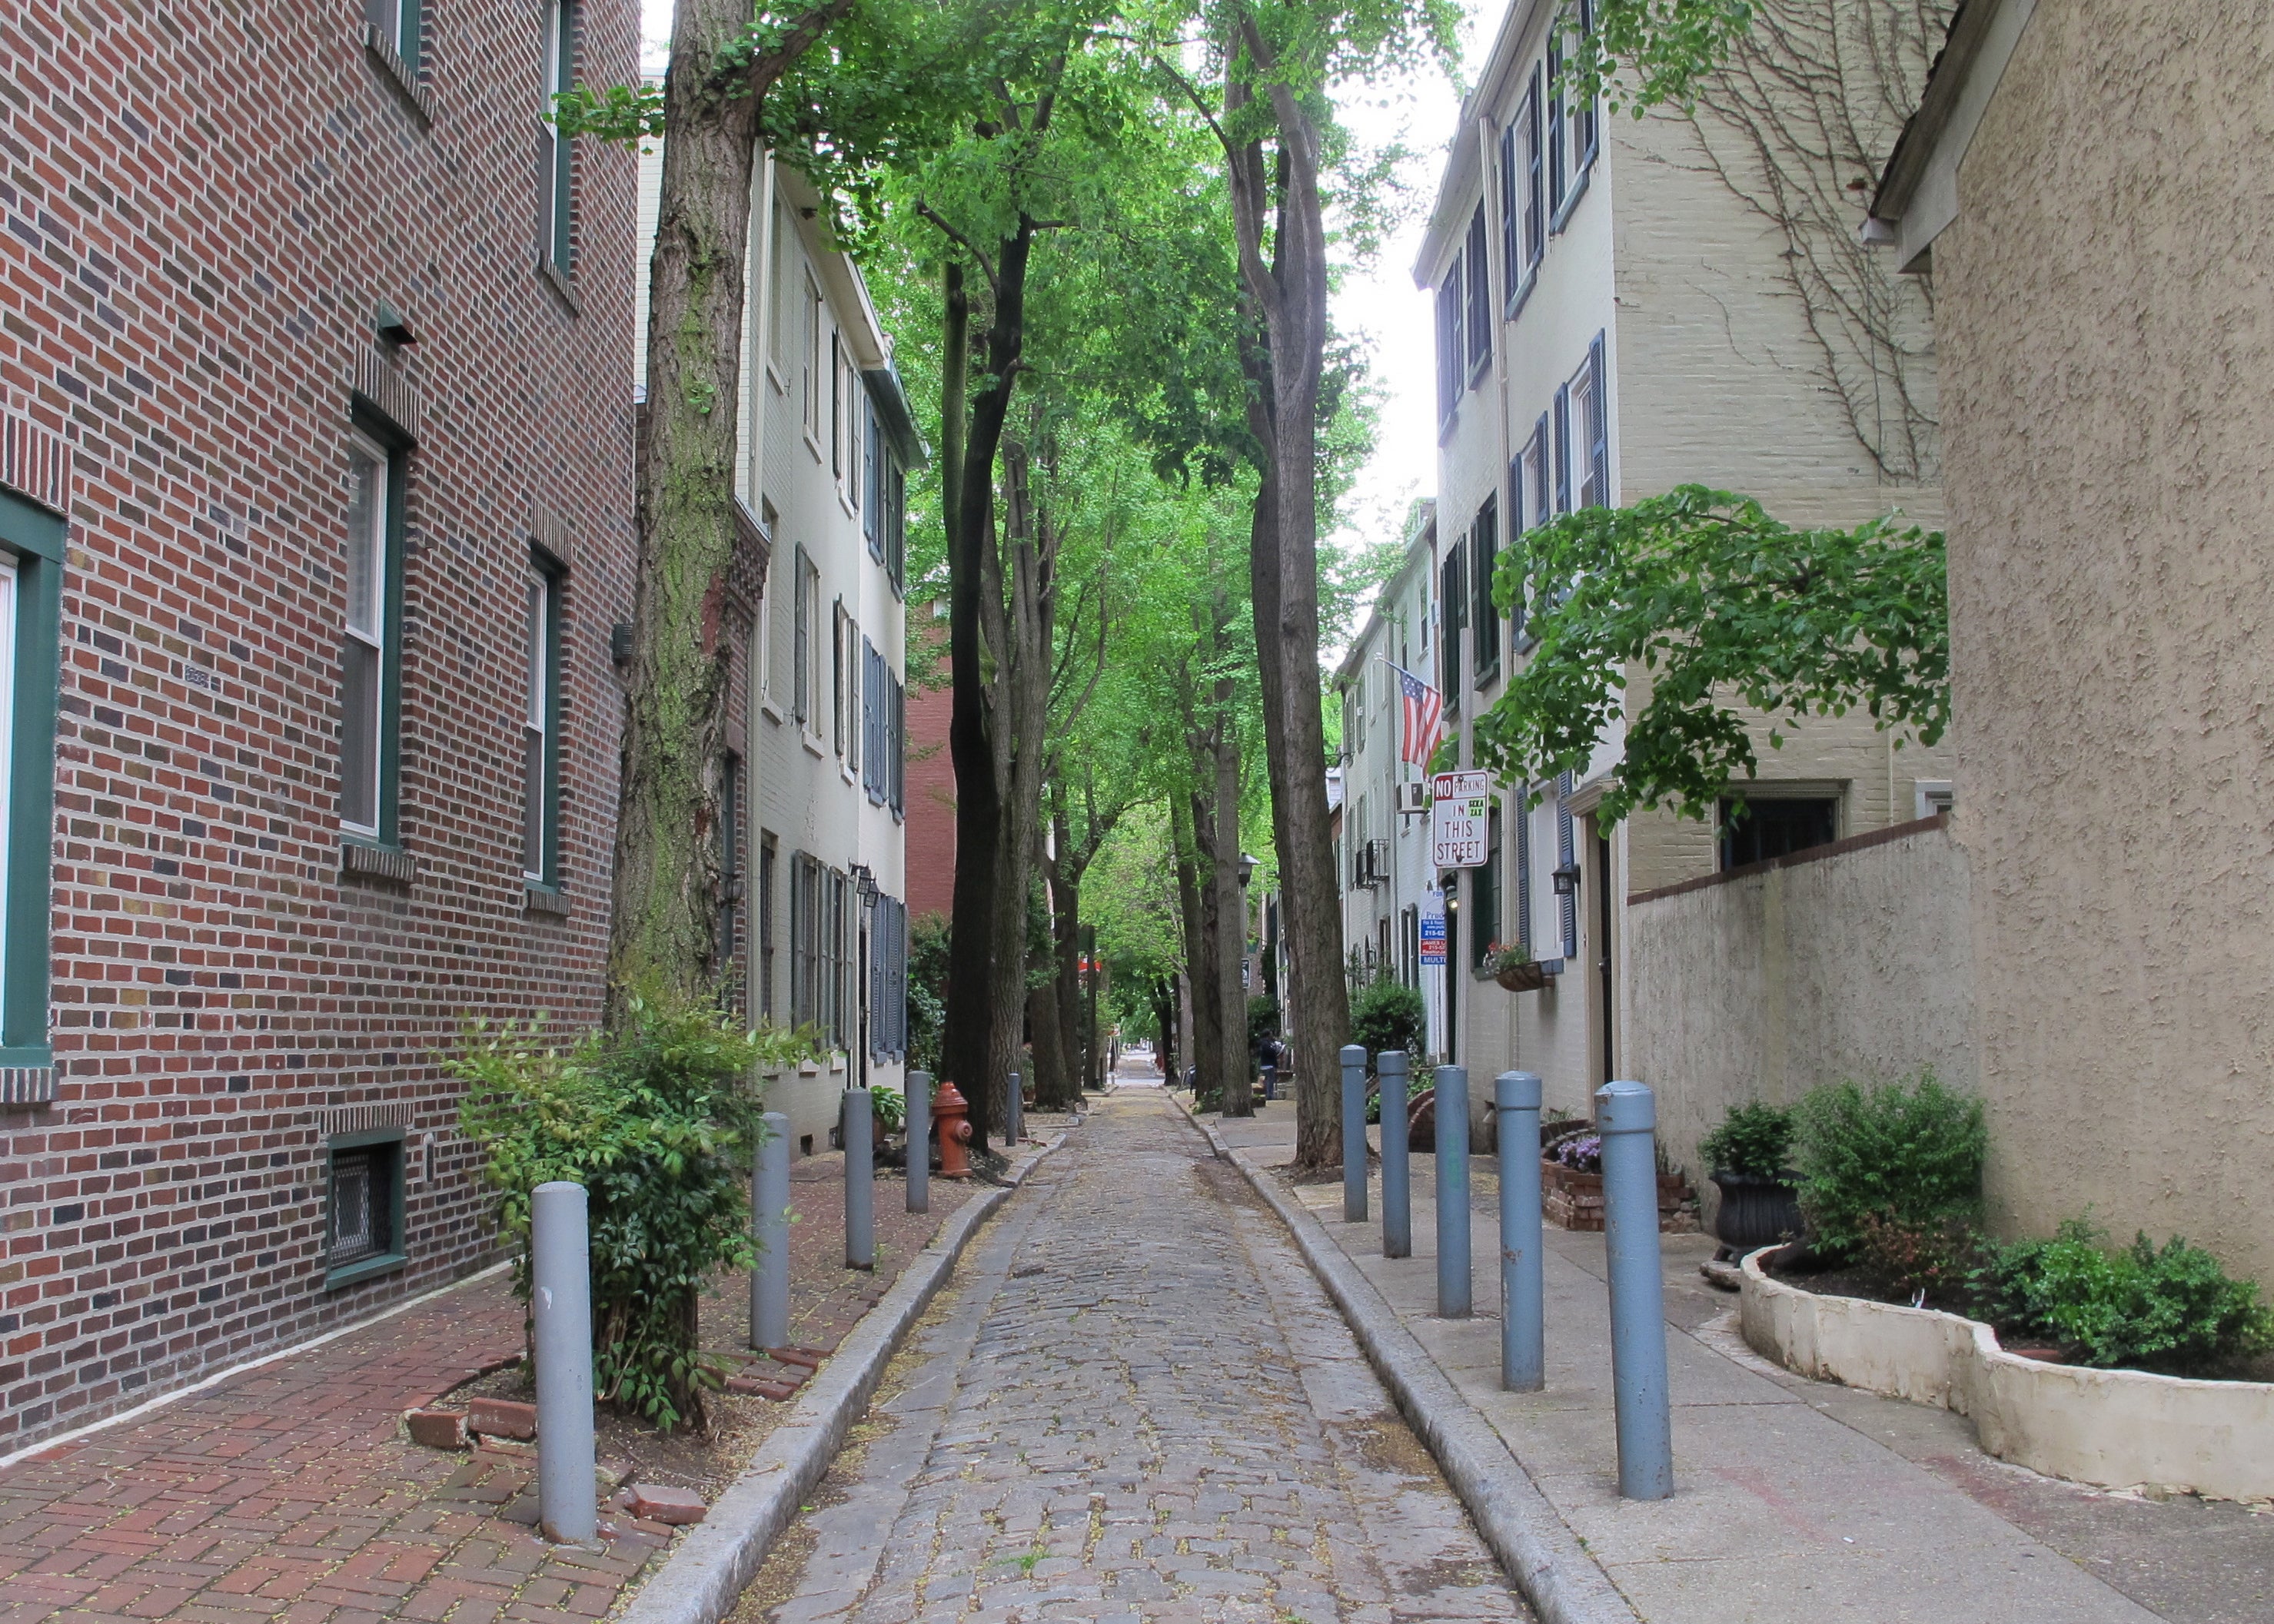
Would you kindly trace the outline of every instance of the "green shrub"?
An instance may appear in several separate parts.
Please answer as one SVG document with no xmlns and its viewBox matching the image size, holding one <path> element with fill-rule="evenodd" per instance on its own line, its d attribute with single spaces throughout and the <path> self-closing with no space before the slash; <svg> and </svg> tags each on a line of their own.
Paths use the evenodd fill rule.
<svg viewBox="0 0 2274 1624">
<path fill-rule="evenodd" d="M 946 916 L 930 912 L 913 920 L 910 929 L 907 985 L 908 1039 L 907 1064 L 910 1069 L 922 1070 L 937 1078 L 941 1069 L 941 1046 L 945 1024 L 945 998 L 951 954 L 951 930 Z"/>
<path fill-rule="evenodd" d="M 2230 1279 L 2213 1255 L 2175 1237 L 2157 1250 L 2142 1232 L 2128 1249 L 2110 1251 L 2105 1232 L 2083 1217 L 2063 1223 L 2053 1237 L 1995 1247 L 1977 1277 L 1984 1312 L 2006 1334 L 2052 1342 L 2078 1363 L 2105 1368 L 2134 1368 L 2183 1375 L 2213 1372 L 2274 1349 L 2274 1313 L 2259 1302 L 2255 1282 Z"/>
<path fill-rule="evenodd" d="M 448 1068 L 472 1086 L 461 1112 L 463 1132 L 485 1151 L 502 1231 L 519 1246 L 514 1278 L 524 1302 L 529 1296 L 528 1244 L 531 1193 L 539 1184 L 558 1179 L 584 1184 L 588 1192 L 596 1391 L 666 1430 L 701 1416 L 700 1389 L 719 1379 L 698 1357 L 697 1305 L 710 1276 L 720 1267 L 751 1267 L 746 1172 L 761 1133 L 762 1099 L 746 1083 L 755 1067 L 793 1064 L 814 1054 L 805 1037 L 777 1030 L 748 1034 L 734 1019 L 702 1006 L 644 996 L 629 1002 L 623 1032 L 590 1034 L 563 1049 L 537 1026 L 472 1028 L 468 1051 Z"/>
<path fill-rule="evenodd" d="M 1973 1223 L 1960 1219 L 1919 1223 L 1868 1212 L 1861 1219 L 1861 1232 L 1855 1249 L 1858 1267 L 1884 1288 L 1910 1297 L 1914 1305 L 1948 1308 L 1963 1304 L 1971 1289 L 1984 1243 Z"/>
<path fill-rule="evenodd" d="M 1746 1177 L 1773 1178 L 1789 1169 L 1791 1144 L 1796 1126 L 1791 1110 L 1761 1101 L 1729 1107 L 1721 1123 L 1701 1140 L 1700 1154 L 1709 1170 L 1722 1171 Z"/>
<path fill-rule="evenodd" d="M 1809 1223 L 1811 1245 L 1834 1255 L 1852 1255 L 1864 1238 L 1869 1215 L 1917 1232 L 1978 1219 L 1986 1135 L 1980 1102 L 1947 1090 L 1927 1071 L 1909 1083 L 1886 1084 L 1865 1090 L 1849 1081 L 1812 1090 L 1796 1108 L 1794 1147 L 1801 1204 Z"/>
<path fill-rule="evenodd" d="M 1356 993 L 1351 1000 L 1351 1042 L 1367 1049 L 1370 1064 L 1380 1052 L 1402 1049 L 1411 1056 L 1416 1071 L 1421 1071 L 1426 1041 L 1426 1012 L 1421 993 L 1385 974 Z"/>
</svg>

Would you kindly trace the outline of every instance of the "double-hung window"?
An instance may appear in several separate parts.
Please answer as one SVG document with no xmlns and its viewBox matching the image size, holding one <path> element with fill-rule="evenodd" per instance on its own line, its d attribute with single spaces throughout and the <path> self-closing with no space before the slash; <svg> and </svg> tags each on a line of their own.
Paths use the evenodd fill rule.
<svg viewBox="0 0 2274 1624">
<path fill-rule="evenodd" d="M 898 459 L 887 451 L 884 457 L 885 512 L 880 524 L 885 537 L 885 560 L 887 575 L 896 598 L 905 596 L 906 497 L 906 478 Z"/>
<path fill-rule="evenodd" d="M 1501 809 L 1495 802 L 1488 813 L 1487 853 L 1484 863 L 1472 870 L 1472 917 L 1469 932 L 1469 953 L 1472 970 L 1482 974 L 1486 953 L 1500 941 L 1502 904 L 1502 824 Z"/>
<path fill-rule="evenodd" d="M 1570 471 L 1570 483 L 1576 487 L 1576 508 L 1609 505 L 1604 335 L 1599 333 L 1590 344 L 1587 360 L 1567 385 L 1570 440 L 1574 463 Z"/>
<path fill-rule="evenodd" d="M 873 402 L 863 397 L 862 407 L 863 424 L 861 498 L 864 534 L 871 558 L 881 563 L 885 560 L 884 493 L 882 489 L 883 461 L 880 452 L 880 428 Z"/>
<path fill-rule="evenodd" d="M 1598 149 L 1600 123 L 1597 106 L 1592 99 L 1575 102 L 1577 93 L 1565 70 L 1570 54 L 1564 34 L 1552 31 L 1546 60 L 1551 229 L 1560 230 L 1586 184 Z M 1577 0 L 1571 14 L 1577 35 L 1593 33 L 1593 0 Z"/>
<path fill-rule="evenodd" d="M 1483 376 L 1492 351 L 1491 282 L 1488 272 L 1488 235 L 1485 207 L 1480 199 L 1469 226 L 1465 253 L 1468 309 L 1466 312 L 1466 382 L 1472 387 Z"/>
<path fill-rule="evenodd" d="M 848 632 L 848 618 L 840 598 L 832 605 L 831 656 L 832 666 L 832 748 L 841 760 L 847 755 L 847 720 L 848 685 L 847 680 Z"/>
<path fill-rule="evenodd" d="M 1549 455 L 1547 417 L 1543 413 L 1510 468 L 1509 502 L 1510 545 L 1515 547 L 1523 530 L 1545 522 L 1549 515 L 1547 465 Z M 1528 617 L 1530 574 L 1527 567 L 1510 610 L 1510 635 L 1518 653 L 1531 646 L 1525 629 Z"/>
<path fill-rule="evenodd" d="M 551 889 L 558 884 L 557 855 L 561 653 L 561 575 L 557 566 L 539 554 L 531 557 L 524 583 L 527 663 L 523 742 L 523 869 L 526 883 Z"/>
<path fill-rule="evenodd" d="M 344 831 L 389 846 L 395 842 L 395 739 L 399 703 L 400 539 L 404 457 L 401 447 L 386 446 L 373 433 L 358 429 L 349 440 L 345 564 L 346 612 L 342 649 L 339 816 Z"/>
<path fill-rule="evenodd" d="M 1441 421 L 1449 423 L 1461 399 L 1465 381 L 1465 303 L 1463 277 L 1464 256 L 1457 254 L 1447 268 L 1437 293 L 1437 331 L 1439 388 Z"/>
<path fill-rule="evenodd" d="M 793 708 L 796 723 L 808 733 L 812 733 L 816 705 L 814 658 L 815 620 L 817 617 L 818 575 L 802 545 L 795 548 L 793 596 Z"/>
<path fill-rule="evenodd" d="M 778 842 L 772 832 L 761 833 L 757 858 L 756 921 L 758 938 L 755 955 L 757 981 L 757 1008 L 760 1018 L 772 1020 L 777 1013 L 776 970 L 776 948 Z"/>
<path fill-rule="evenodd" d="M 1525 95 L 1502 137 L 1502 183 L 1505 300 L 1511 312 L 1527 291 L 1545 251 L 1545 223 L 1540 72 L 1535 66 Z"/>
<path fill-rule="evenodd" d="M 56 1098 L 49 1027 L 52 854 L 54 843 L 53 781 L 64 522 L 44 508 L 0 490 L 0 806 L 7 812 L 0 831 L 0 1105 L 45 1103 Z"/>
<path fill-rule="evenodd" d="M 541 243 L 545 261 L 563 278 L 570 274 L 573 244 L 572 142 L 553 120 L 557 98 L 573 88 L 576 0 L 546 0 L 544 26 L 543 98 L 540 111 L 541 151 L 543 162 Z"/>
</svg>

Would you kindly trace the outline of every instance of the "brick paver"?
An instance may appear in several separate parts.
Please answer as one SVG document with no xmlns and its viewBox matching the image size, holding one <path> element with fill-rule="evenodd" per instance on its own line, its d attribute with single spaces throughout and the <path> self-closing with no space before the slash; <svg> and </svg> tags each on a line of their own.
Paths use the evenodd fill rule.
<svg viewBox="0 0 2274 1624">
<path fill-rule="evenodd" d="M 433 1451 L 401 1438 L 400 1412 L 520 1350 L 522 1311 L 502 1274 L 478 1281 L 347 1336 L 0 1470 L 0 1624 L 171 1619 L 206 1624 L 275 1620 L 308 1624 L 399 1619 L 460 1624 L 604 1616 L 674 1531 L 615 1514 L 605 1548 L 549 1547 L 534 1534 L 533 1458 L 512 1450 Z M 873 1276 L 842 1268 L 842 1157 L 801 1161 L 793 1172 L 793 1336 L 806 1346 L 832 1348 L 971 1191 L 936 1180 L 930 1214 L 908 1216 L 898 1183 L 878 1186 L 879 1266 Z M 704 1312 L 705 1335 L 724 1345 L 740 1341 L 740 1282 Z M 757 1400 L 719 1399 L 778 1416 L 787 1409 Z"/>
<path fill-rule="evenodd" d="M 737 1624 L 906 1624 L 911 1620 L 1250 1620 L 1269 1624 L 1526 1618 L 1432 1462 L 1397 1416 L 1347 1331 L 1275 1221 L 1155 1090 L 1114 1094 L 1018 1195 L 979 1249 L 963 1287 L 942 1301 L 892 1371 L 872 1440 L 833 1472 L 808 1517 L 737 1608 Z"/>
</svg>

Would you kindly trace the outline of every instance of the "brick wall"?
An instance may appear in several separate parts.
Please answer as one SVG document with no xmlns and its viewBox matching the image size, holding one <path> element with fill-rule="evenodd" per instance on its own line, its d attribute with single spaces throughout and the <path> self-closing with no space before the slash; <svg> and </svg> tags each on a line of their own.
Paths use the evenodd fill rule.
<svg viewBox="0 0 2274 1624">
<path fill-rule="evenodd" d="M 0 1116 L 0 1452 L 464 1273 L 493 1256 L 493 1232 L 439 1062 L 468 1016 L 589 1018 L 597 1007 L 620 703 L 606 646 L 630 595 L 633 159 L 580 143 L 576 271 L 564 286 L 538 269 L 540 8 L 526 0 L 459 0 L 431 6 L 419 84 L 407 91 L 367 47 L 355 0 L 191 0 L 162 8 L 66 3 L 0 12 L 0 417 L 66 456 L 68 538 L 57 759 L 52 1023 L 58 1099 Z M 359 375 L 418 419 L 408 477 L 401 763 L 401 842 L 417 866 L 409 883 L 342 876 L 336 748 L 350 393 Z M 523 569 L 535 534 L 566 550 L 561 852 L 567 914 L 529 909 L 520 870 Z M 343 1289 L 324 1291 L 324 1135 L 370 1124 L 408 1129 L 407 1267 Z M 584 0 L 579 76 L 606 85 L 635 72 L 636 12 L 629 0 Z M 382 298 L 408 319 L 420 342 L 391 364 L 374 350 L 373 313 Z"/>
<path fill-rule="evenodd" d="M 953 696 L 944 683 L 937 688 L 910 688 L 907 696 L 906 822 L 907 906 L 911 921 L 928 914 L 952 915 L 956 846 L 954 771 L 948 747 Z M 946 621 L 931 618 L 930 605 L 911 605 L 910 617 L 921 622 L 916 635 L 930 637 L 939 644 L 938 670 L 945 679 Z"/>
</svg>

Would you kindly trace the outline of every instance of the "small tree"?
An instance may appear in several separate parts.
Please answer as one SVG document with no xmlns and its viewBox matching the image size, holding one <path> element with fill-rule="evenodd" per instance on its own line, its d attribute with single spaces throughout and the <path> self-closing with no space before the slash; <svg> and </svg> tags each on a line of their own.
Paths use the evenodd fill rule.
<svg viewBox="0 0 2274 1624">
<path fill-rule="evenodd" d="M 1931 745 L 1948 725 L 1948 633 L 1943 535 L 1879 518 L 1849 530 L 1790 528 L 1745 497 L 1689 485 L 1623 508 L 1587 508 L 1529 532 L 1499 560 L 1494 596 L 1505 612 L 1523 604 L 1536 649 L 1475 726 L 1478 760 L 1509 780 L 1532 782 L 1585 771 L 1600 742 L 1623 715 L 1626 747 L 1597 811 L 1609 823 L 1638 807 L 1671 806 L 1684 816 L 1707 819 L 1735 780 L 1758 774 L 1751 728 L 1739 705 L 1775 718 L 1767 738 L 1775 748 L 1794 720 L 1866 709 L 1881 728 L 1907 728 Z M 1629 715 L 1629 682 L 1646 675 L 1648 698 Z"/>
</svg>

